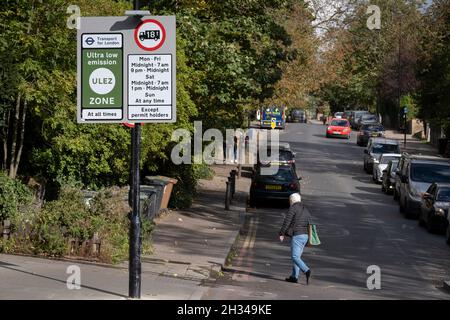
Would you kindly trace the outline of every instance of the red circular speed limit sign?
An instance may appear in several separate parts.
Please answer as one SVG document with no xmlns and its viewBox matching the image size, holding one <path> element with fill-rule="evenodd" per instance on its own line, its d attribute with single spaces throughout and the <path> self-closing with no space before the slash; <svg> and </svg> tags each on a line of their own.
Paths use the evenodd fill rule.
<svg viewBox="0 0 450 320">
<path fill-rule="evenodd" d="M 158 21 L 153 19 L 149 19 L 141 22 L 135 30 L 134 37 L 135 41 L 140 48 L 147 51 L 153 51 L 159 49 L 163 45 L 166 38 L 166 31 L 163 25 Z"/>
</svg>

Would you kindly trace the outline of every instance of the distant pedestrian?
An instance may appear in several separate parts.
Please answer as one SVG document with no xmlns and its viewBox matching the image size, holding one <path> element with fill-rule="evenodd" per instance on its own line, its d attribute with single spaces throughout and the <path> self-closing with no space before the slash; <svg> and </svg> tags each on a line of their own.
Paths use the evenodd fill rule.
<svg viewBox="0 0 450 320">
<path fill-rule="evenodd" d="M 284 279 L 289 282 L 297 283 L 301 270 L 305 275 L 307 284 L 309 284 L 309 279 L 311 275 L 311 269 L 303 262 L 301 258 L 304 248 L 308 242 L 308 230 L 311 219 L 311 215 L 301 202 L 301 195 L 298 193 L 294 193 L 289 197 L 290 207 L 279 232 L 279 238 L 282 243 L 284 240 L 285 236 L 291 237 L 291 256 L 293 263 L 292 273 L 289 278 Z"/>
</svg>

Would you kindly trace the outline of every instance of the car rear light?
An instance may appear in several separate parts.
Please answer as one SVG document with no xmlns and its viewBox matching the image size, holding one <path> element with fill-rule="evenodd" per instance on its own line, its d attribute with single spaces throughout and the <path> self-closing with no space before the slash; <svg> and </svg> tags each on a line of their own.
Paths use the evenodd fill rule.
<svg viewBox="0 0 450 320">
<path fill-rule="evenodd" d="M 298 191 L 298 185 L 296 183 L 292 183 L 289 185 L 289 189 L 296 191 Z"/>
<path fill-rule="evenodd" d="M 295 163 L 295 160 L 288 160 L 288 163 L 291 164 Z"/>
</svg>

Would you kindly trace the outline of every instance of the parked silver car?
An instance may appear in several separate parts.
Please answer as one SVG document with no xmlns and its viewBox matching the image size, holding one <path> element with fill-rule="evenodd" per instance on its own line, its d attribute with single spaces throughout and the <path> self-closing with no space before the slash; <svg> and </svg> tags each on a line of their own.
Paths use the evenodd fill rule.
<svg viewBox="0 0 450 320">
<path fill-rule="evenodd" d="M 364 150 L 364 170 L 368 173 L 372 174 L 373 170 L 374 162 L 379 160 L 382 154 L 389 153 L 395 153 L 399 154 L 400 150 L 399 141 L 395 140 L 380 138 L 370 138 L 368 144 L 367 149 Z"/>
<path fill-rule="evenodd" d="M 422 196 L 425 193 L 432 183 L 450 183 L 450 160 L 438 157 L 404 154 L 400 162 L 396 180 L 396 187 L 397 197 L 399 200 L 400 210 L 407 218 L 417 218 L 420 212 Z"/>
<path fill-rule="evenodd" d="M 398 153 L 385 153 L 387 154 L 382 154 L 380 158 L 374 160 L 373 176 L 373 180 L 378 183 L 382 182 L 383 175 L 383 171 L 387 168 L 388 165 L 391 160 L 398 160 L 400 159 L 402 155 Z"/>
</svg>

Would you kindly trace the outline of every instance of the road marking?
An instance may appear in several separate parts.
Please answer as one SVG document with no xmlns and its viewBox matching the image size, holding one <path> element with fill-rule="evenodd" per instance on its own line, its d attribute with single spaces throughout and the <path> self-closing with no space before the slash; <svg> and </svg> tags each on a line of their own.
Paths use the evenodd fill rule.
<svg viewBox="0 0 450 320">
<path fill-rule="evenodd" d="M 253 218 L 255 219 L 251 219 L 247 236 L 244 242 L 242 249 L 243 252 L 247 250 L 247 249 L 251 250 L 254 246 L 255 241 L 256 239 L 256 235 L 258 220 L 258 218 Z"/>
</svg>

